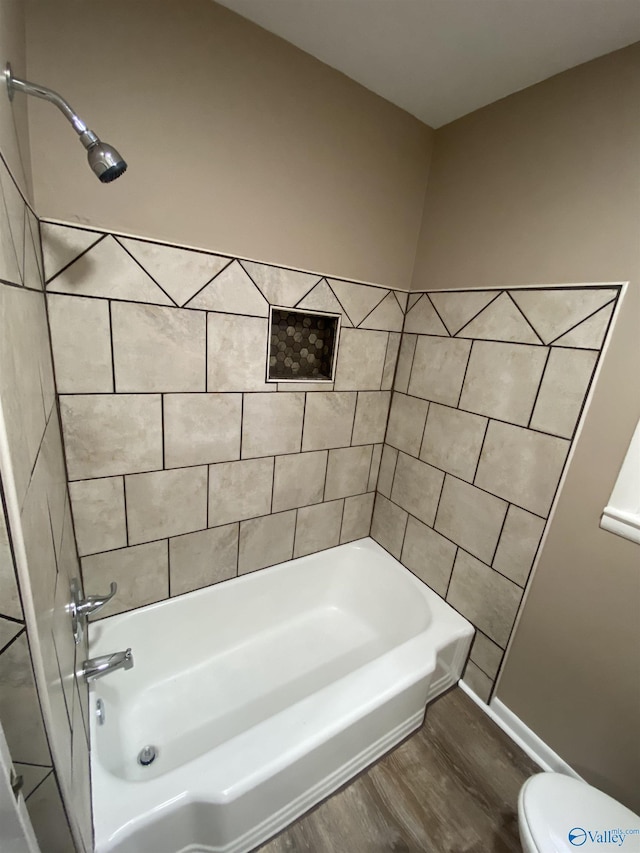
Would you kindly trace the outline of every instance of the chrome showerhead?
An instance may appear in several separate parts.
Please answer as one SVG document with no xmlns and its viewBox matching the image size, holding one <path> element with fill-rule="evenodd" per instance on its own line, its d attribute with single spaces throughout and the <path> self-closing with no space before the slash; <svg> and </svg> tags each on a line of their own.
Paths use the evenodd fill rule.
<svg viewBox="0 0 640 853">
<path fill-rule="evenodd" d="M 127 164 L 116 149 L 107 143 L 102 142 L 92 131 L 87 131 L 80 135 L 80 139 L 87 149 L 88 163 L 101 182 L 109 183 L 121 176 L 127 170 Z"/>
<path fill-rule="evenodd" d="M 100 140 L 85 124 L 66 101 L 56 92 L 47 88 L 14 77 L 9 63 L 6 64 L 5 74 L 9 99 L 12 100 L 15 92 L 19 91 L 45 99 L 55 104 L 64 114 L 79 135 L 81 141 L 87 151 L 89 165 L 102 183 L 109 183 L 121 176 L 127 170 L 127 164 L 116 149 Z"/>
</svg>

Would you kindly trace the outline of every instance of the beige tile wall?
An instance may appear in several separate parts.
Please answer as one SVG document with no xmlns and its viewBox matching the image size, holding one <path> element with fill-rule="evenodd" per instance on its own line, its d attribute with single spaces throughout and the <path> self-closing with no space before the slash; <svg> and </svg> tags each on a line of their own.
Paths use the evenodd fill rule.
<svg viewBox="0 0 640 853">
<path fill-rule="evenodd" d="M 5 503 L 0 511 L 0 718 L 17 771 L 26 779 L 23 792 L 41 849 L 50 853 L 70 853 L 75 850 L 60 792 L 64 792 L 68 810 L 76 829 L 77 849 L 92 850 L 89 762 L 87 688 L 74 674 L 86 655 L 86 644 L 75 647 L 67 611 L 70 578 L 79 575 L 55 391 L 45 304 L 38 222 L 17 189 L 2 159 L 0 161 L 0 397 L 9 447 L 10 465 L 1 465 L 0 478 Z M 83 335 L 95 341 L 99 358 L 94 369 L 96 382 L 105 384 L 100 357 L 100 328 L 104 318 L 95 314 L 84 315 Z M 27 578 L 17 572 L 16 541 L 24 540 Z M 73 342 L 64 357 L 81 383 Z M 41 656 L 45 676 L 36 684 L 32 656 Z M 21 604 L 31 591 L 36 614 Z M 37 693 L 47 698 L 44 718 Z M 14 509 L 6 519 L 5 505 Z"/>
<path fill-rule="evenodd" d="M 405 294 L 375 287 L 68 226 L 43 223 L 44 260 L 54 355 L 75 525 L 86 587 L 89 593 L 104 591 L 112 579 L 120 584 L 116 599 L 101 615 L 119 612 L 368 535 L 407 298 Z M 334 384 L 265 383 L 269 304 L 340 313 L 342 326 Z M 430 511 L 434 512 L 439 473 L 433 484 Z"/>
<path fill-rule="evenodd" d="M 447 291 L 410 295 L 400 348 L 394 390 L 380 467 L 371 536 L 473 623 L 477 632 L 464 678 L 482 699 L 488 700 L 512 629 L 591 382 L 618 295 L 618 287 L 550 288 L 504 291 Z"/>
</svg>

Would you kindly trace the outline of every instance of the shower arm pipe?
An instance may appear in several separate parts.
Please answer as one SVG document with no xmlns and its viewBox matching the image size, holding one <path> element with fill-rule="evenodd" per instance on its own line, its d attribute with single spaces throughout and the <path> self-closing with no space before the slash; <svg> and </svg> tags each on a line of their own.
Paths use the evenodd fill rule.
<svg viewBox="0 0 640 853">
<path fill-rule="evenodd" d="M 48 88 L 13 76 L 10 65 L 7 63 L 6 75 L 9 98 L 13 101 L 13 96 L 16 91 L 35 96 L 53 103 L 65 116 L 78 134 L 85 148 L 89 148 L 98 142 L 97 136 L 92 132 L 64 98 L 56 92 Z"/>
</svg>

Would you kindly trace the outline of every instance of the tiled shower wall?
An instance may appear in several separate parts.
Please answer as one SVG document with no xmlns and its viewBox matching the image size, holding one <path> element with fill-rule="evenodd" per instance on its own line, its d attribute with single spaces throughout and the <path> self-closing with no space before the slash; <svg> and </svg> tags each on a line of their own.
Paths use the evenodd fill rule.
<svg viewBox="0 0 640 853">
<path fill-rule="evenodd" d="M 572 288 L 547 288 L 492 291 L 431 292 L 409 296 L 387 432 L 382 456 L 371 535 L 475 625 L 477 631 L 464 679 L 485 701 L 490 696 L 571 445 L 619 293 L 615 285 Z"/>
<path fill-rule="evenodd" d="M 9 452 L 0 465 L 2 504 L 0 511 L 0 718 L 16 769 L 24 777 L 27 806 L 41 849 L 47 853 L 68 853 L 75 850 L 59 792 L 64 789 L 78 833 L 79 843 L 92 850 L 86 685 L 75 677 L 76 666 L 82 661 L 87 645 L 75 647 L 66 607 L 69 597 L 69 581 L 78 571 L 54 383 L 45 305 L 38 221 L 22 197 L 4 163 L 0 161 L 0 399 Z M 41 655 L 43 677 L 35 685 L 34 662 Z M 46 709 L 46 731 L 38 696 Z M 26 604 L 32 598 L 33 608 Z"/>
<path fill-rule="evenodd" d="M 43 222 L 43 241 L 49 313 L 76 532 L 87 593 L 104 592 L 113 579 L 119 584 L 117 597 L 100 615 L 122 611 L 368 535 L 407 295 L 383 289 L 147 241 Z M 269 304 L 341 314 L 341 328 L 334 384 L 271 384 L 265 383 Z"/>
</svg>

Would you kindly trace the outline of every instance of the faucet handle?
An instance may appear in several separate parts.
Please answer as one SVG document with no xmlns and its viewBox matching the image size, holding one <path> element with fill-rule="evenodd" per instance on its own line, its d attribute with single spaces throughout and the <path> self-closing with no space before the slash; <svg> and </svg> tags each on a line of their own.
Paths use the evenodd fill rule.
<svg viewBox="0 0 640 853">
<path fill-rule="evenodd" d="M 109 594 L 103 596 L 97 595 L 90 595 L 83 599 L 76 600 L 76 608 L 79 616 L 87 616 L 96 612 L 108 603 L 115 595 L 117 591 L 117 584 L 111 581 Z"/>
<path fill-rule="evenodd" d="M 109 594 L 102 596 L 94 595 L 83 598 L 82 590 L 80 582 L 77 578 L 73 578 L 70 583 L 71 599 L 67 609 L 72 619 L 72 627 L 75 643 L 79 644 L 82 638 L 83 626 L 86 622 L 87 617 L 91 614 L 96 612 L 105 605 L 115 596 L 117 589 L 117 584 L 111 581 Z"/>
</svg>

